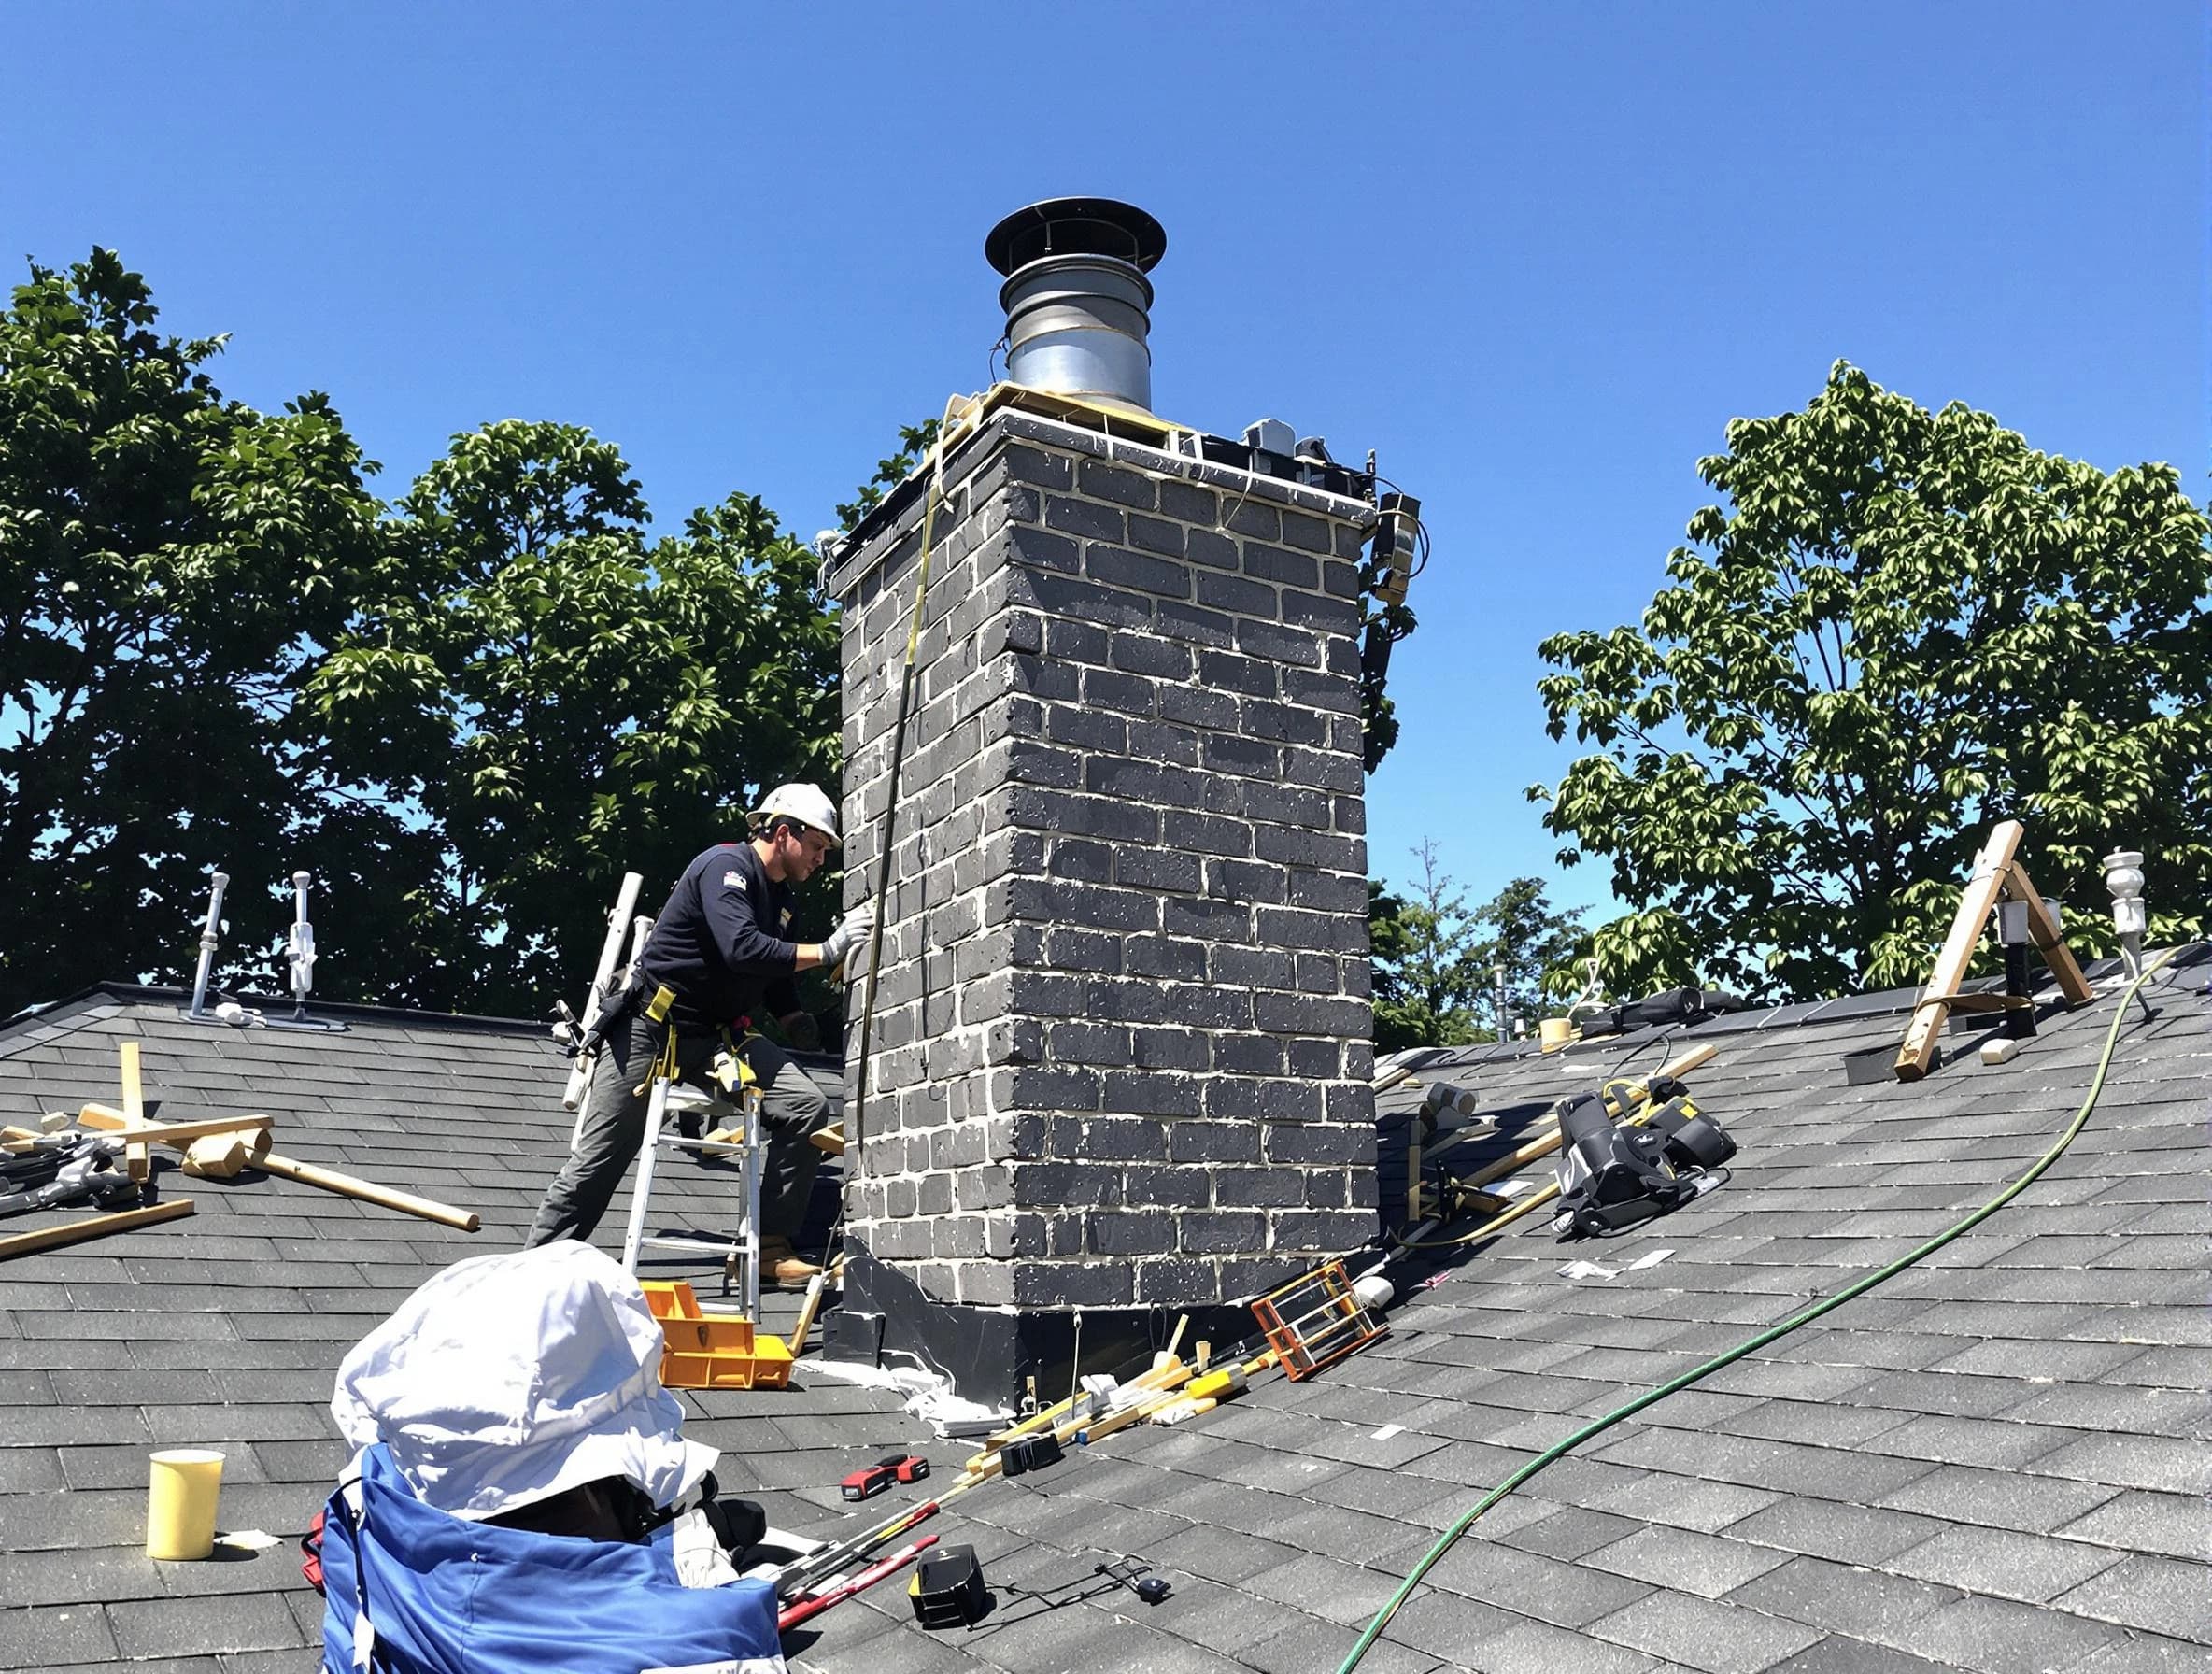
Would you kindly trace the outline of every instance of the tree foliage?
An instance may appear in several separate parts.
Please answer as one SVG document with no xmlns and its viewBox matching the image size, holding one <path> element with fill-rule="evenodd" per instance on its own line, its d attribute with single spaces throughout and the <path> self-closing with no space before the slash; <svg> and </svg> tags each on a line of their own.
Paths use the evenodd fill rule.
<svg viewBox="0 0 2212 1674">
<path fill-rule="evenodd" d="M 1730 423 L 1727 452 L 1700 461 L 1699 475 L 1723 500 L 1696 513 L 1641 624 L 1553 635 L 1539 649 L 1555 670 L 1539 682 L 1552 732 L 1594 745 L 1553 787 L 1531 787 L 1570 864 L 1591 855 L 1611 861 L 1614 894 L 1641 910 L 1599 929 L 1595 944 L 1616 994 L 1698 979 L 1800 997 L 1921 982 L 1954 911 L 1964 870 L 1990 823 L 2010 816 L 2026 822 L 2022 858 L 2040 887 L 2074 907 L 2068 934 L 2077 947 L 2110 940 L 2098 858 L 2117 846 L 2147 850 L 2155 938 L 2203 934 L 2212 896 L 2212 705 L 2209 523 L 2165 464 L 2106 471 L 2035 450 L 1988 415 L 1955 403 L 1933 414 L 1840 362 L 1805 411 Z"/>
<path fill-rule="evenodd" d="M 224 340 L 163 336 L 148 284 L 105 249 L 63 273 L 34 265 L 0 319 L 0 1015 L 98 974 L 177 979 L 191 972 L 208 869 L 230 861 L 242 869 L 232 897 L 238 948 L 264 951 L 289 915 L 243 865 L 253 855 L 272 881 L 291 866 L 374 871 L 399 834 L 344 798 L 301 730 L 300 697 L 321 645 L 340 632 L 356 597 L 385 585 L 376 502 L 362 486 L 368 465 L 325 397 L 308 393 L 270 415 L 224 398 L 206 371 Z"/>
<path fill-rule="evenodd" d="M 0 1014 L 98 976 L 190 977 L 210 868 L 233 873 L 223 983 L 278 987 L 291 870 L 316 874 L 319 993 L 529 1015 L 579 986 L 622 870 L 645 873 L 648 911 L 699 847 L 743 830 L 738 815 L 770 783 L 803 776 L 835 787 L 840 744 L 837 625 L 811 592 L 814 560 L 759 500 L 739 493 L 651 539 L 643 495 L 617 449 L 576 427 L 506 419 L 460 436 L 390 509 L 364 488 L 369 465 L 324 397 L 307 394 L 273 416 L 224 399 L 205 370 L 223 340 L 163 337 L 148 285 L 108 251 L 62 275 L 35 266 L 0 321 Z M 817 876 L 807 910 L 827 922 L 835 881 Z"/>
<path fill-rule="evenodd" d="M 389 533 L 411 583 L 362 615 L 314 679 L 311 693 L 339 751 L 436 834 L 446 862 L 410 895 L 406 936 L 419 956 L 395 999 L 530 1014 L 572 985 L 581 948 L 593 945 L 622 871 L 644 872 L 649 893 L 665 887 L 697 849 L 733 831 L 731 814 L 780 779 L 837 777 L 837 629 L 809 592 L 812 559 L 758 500 L 742 495 L 688 518 L 682 535 L 647 540 L 645 502 L 617 448 L 574 426 L 505 419 L 459 436 L 402 499 Z"/>
<path fill-rule="evenodd" d="M 1420 870 L 1402 896 L 1377 880 L 1369 885 L 1369 920 L 1376 1049 L 1383 1052 L 1497 1039 L 1497 971 L 1504 967 L 1508 1014 L 1524 1020 L 1544 1014 L 1552 998 L 1571 986 L 1570 962 L 1586 943 L 1580 912 L 1559 913 L 1552 907 L 1544 882 L 1533 877 L 1515 878 L 1487 903 L 1471 907 L 1452 878 L 1440 872 L 1434 840 L 1425 839 L 1411 852 Z"/>
</svg>

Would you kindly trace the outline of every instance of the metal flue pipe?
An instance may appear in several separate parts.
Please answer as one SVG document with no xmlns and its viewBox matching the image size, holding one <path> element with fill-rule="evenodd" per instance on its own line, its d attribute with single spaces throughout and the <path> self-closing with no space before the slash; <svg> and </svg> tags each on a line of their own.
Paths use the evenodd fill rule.
<svg viewBox="0 0 2212 1674">
<path fill-rule="evenodd" d="M 1003 219 L 986 237 L 985 254 L 992 267 L 1006 277 L 1000 298 L 1006 314 L 1007 379 L 1027 388 L 1149 411 L 1152 398 L 1148 313 L 1155 293 L 1146 274 L 1165 255 L 1166 234 L 1155 218 L 1134 206 L 1103 198 L 1060 198 L 1031 205 Z"/>
<path fill-rule="evenodd" d="M 217 870 L 211 873 L 211 896 L 200 941 L 200 952 L 193 994 L 189 1014 L 195 1018 L 205 1016 L 205 1000 L 210 978 L 213 960 L 220 943 L 220 914 L 224 893 L 229 880 L 226 873 Z"/>
</svg>

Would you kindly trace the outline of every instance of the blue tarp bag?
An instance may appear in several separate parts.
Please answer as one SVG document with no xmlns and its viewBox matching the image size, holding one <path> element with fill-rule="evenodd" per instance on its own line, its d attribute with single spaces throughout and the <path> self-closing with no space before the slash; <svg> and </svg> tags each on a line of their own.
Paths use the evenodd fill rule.
<svg viewBox="0 0 2212 1674">
<path fill-rule="evenodd" d="M 689 1588 L 678 1582 L 665 1528 L 652 1544 L 610 1543 L 517 1530 L 452 1516 L 420 1501 L 378 1443 L 362 1454 L 358 1512 L 344 1486 L 327 1503 L 321 1553 L 326 1596 L 323 1669 L 329 1674 L 642 1674 L 678 1669 L 685 1674 L 784 1674 L 773 1587 L 763 1581 L 740 1581 L 719 1588 Z"/>
</svg>

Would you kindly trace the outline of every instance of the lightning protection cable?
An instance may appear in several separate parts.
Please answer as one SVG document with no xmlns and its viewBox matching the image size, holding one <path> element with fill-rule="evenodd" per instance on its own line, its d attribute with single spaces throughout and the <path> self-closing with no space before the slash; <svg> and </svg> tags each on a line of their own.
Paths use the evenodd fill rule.
<svg viewBox="0 0 2212 1674">
<path fill-rule="evenodd" d="M 1486 1511 L 1554 1462 L 1616 1425 L 1822 1317 L 1916 1265 L 1998 1213 L 2044 1174 L 2081 1133 L 2101 1094 L 2131 1002 L 2152 975 L 2199 943 L 2174 947 L 2140 972 L 2120 996 L 2086 1096 L 2070 1124 L 2038 1159 L 1987 1203 L 1915 1249 L 1692 1369 L 1642 1393 L 1568 1435 L 1517 1468 L 1439 1537 L 1369 1623 L 1336 1672 L 1351 1674 L 1427 1573 Z"/>
<path fill-rule="evenodd" d="M 956 395 L 948 399 L 935 442 L 930 478 L 924 495 L 923 531 L 886 767 L 886 802 L 876 836 L 875 876 L 870 900 L 875 908 L 868 945 L 858 1031 L 855 1090 L 847 1123 L 849 1170 L 830 1241 L 834 1245 L 843 1227 L 852 1186 L 865 1175 L 865 1117 L 869 1090 L 872 1029 L 894 855 L 900 774 L 935 540 L 935 518 L 943 499 L 944 463 L 954 442 L 955 416 L 966 399 Z"/>
</svg>

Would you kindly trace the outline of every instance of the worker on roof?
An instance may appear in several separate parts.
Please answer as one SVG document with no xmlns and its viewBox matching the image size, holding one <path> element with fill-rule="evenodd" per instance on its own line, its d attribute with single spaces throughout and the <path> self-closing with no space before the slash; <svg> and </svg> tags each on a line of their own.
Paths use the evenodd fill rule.
<svg viewBox="0 0 2212 1674">
<path fill-rule="evenodd" d="M 704 1086 L 713 1058 L 726 1046 L 748 1065 L 762 1093 L 762 1120 L 770 1140 L 762 1180 L 760 1270 L 764 1282 L 797 1289 L 822 1270 L 796 1250 L 821 1152 L 808 1141 L 828 1123 L 827 1100 L 778 1046 L 751 1029 L 754 1018 L 774 1014 L 796 1046 L 809 1043 L 815 1021 L 799 1007 L 794 979 L 799 972 L 837 967 L 871 933 L 872 908 L 857 907 L 818 944 L 789 940 L 794 887 L 813 876 L 840 841 L 836 806 L 816 786 L 787 783 L 770 791 L 749 817 L 750 841 L 718 844 L 694 858 L 676 884 L 622 990 L 609 1000 L 599 1025 L 602 1043 L 575 1147 L 540 1205 L 526 1248 L 562 1239 L 589 1240 L 644 1139 L 650 1068 L 673 1041 L 678 1077 Z M 664 986 L 675 996 L 661 1022 L 648 1016 L 649 1001 Z"/>
</svg>

